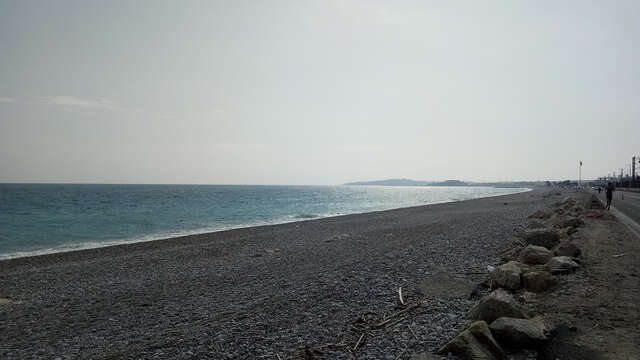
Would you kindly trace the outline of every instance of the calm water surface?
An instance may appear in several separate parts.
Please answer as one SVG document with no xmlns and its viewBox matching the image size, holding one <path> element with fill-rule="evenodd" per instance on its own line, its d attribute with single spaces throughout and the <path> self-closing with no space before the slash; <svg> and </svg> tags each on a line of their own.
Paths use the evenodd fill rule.
<svg viewBox="0 0 640 360">
<path fill-rule="evenodd" d="M 234 186 L 212 185 L 90 185 L 68 184 L 0 184 L 0 259 L 95 247 L 250 226 L 281 223 L 323 217 L 366 212 L 476 198 L 521 192 L 528 189 L 477 187 L 393 187 L 371 186 Z"/>
</svg>

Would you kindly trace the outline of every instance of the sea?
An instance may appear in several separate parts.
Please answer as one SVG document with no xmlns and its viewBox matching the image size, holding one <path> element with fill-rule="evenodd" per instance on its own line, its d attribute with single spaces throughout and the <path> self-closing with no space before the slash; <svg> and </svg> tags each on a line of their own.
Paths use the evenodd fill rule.
<svg viewBox="0 0 640 360">
<path fill-rule="evenodd" d="M 0 260 L 5 259 L 167 238 L 178 236 L 262 225 L 275 224 L 414 206 L 464 200 L 522 192 L 528 190 L 523 188 L 409 186 L 291 186 L 219 185 L 126 185 L 72 184 L 0 184 Z"/>
</svg>

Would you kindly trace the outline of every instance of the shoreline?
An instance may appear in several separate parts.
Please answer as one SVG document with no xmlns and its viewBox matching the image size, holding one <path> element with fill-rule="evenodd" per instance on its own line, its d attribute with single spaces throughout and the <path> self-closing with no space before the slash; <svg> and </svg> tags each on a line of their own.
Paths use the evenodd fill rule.
<svg viewBox="0 0 640 360">
<path fill-rule="evenodd" d="M 527 215 L 562 198 L 553 191 L 540 188 L 528 192 L 477 199 L 241 229 L 133 244 L 0 261 L 0 298 L 9 299 L 10 304 L 0 307 L 0 314 L 5 320 L 6 337 L 0 357 L 10 359 L 34 357 L 123 358 L 205 358 L 218 359 L 291 357 L 308 347 L 325 349 L 327 357 L 336 359 L 379 358 L 403 353 L 403 359 L 420 352 L 432 352 L 444 344 L 466 323 L 465 315 L 474 302 L 469 299 L 432 299 L 430 309 L 384 330 L 358 346 L 357 353 L 327 346 L 331 344 L 356 343 L 359 335 L 353 331 L 352 324 L 373 314 L 380 317 L 396 312 L 400 287 L 406 302 L 419 300 L 418 285 L 431 274 L 445 271 L 479 284 L 487 278 L 486 265 L 500 262 L 500 253 L 511 241 L 514 227 L 526 225 Z"/>
<path fill-rule="evenodd" d="M 23 252 L 13 252 L 5 254 L 0 254 L 0 264 L 5 261 L 61 254 L 91 250 L 159 241 L 169 241 L 175 239 L 238 230 L 256 228 L 266 226 L 273 226 L 339 217 L 346 216 L 367 214 L 436 205 L 448 203 L 471 201 L 480 199 L 493 198 L 514 195 L 529 192 L 534 188 L 524 188 L 524 190 L 512 193 L 496 195 L 463 200 L 448 200 L 435 202 L 427 204 L 356 213 L 342 214 L 324 216 L 320 215 L 315 217 L 307 218 L 293 218 L 289 221 L 260 223 L 250 225 L 219 229 L 221 230 L 208 230 L 178 231 L 173 235 L 168 236 L 164 235 L 148 235 L 134 238 L 118 240 L 112 240 L 100 243 L 89 242 L 73 244 L 64 244 L 57 247 Z M 76 248 L 64 249 L 66 246 L 81 245 Z"/>
</svg>

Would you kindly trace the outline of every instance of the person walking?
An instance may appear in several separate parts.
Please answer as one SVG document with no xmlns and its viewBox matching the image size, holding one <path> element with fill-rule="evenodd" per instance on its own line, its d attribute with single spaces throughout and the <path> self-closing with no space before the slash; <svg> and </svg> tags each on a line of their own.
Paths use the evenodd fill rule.
<svg viewBox="0 0 640 360">
<path fill-rule="evenodd" d="M 605 208 L 605 209 L 610 210 L 611 203 L 613 195 L 613 191 L 615 191 L 615 190 L 612 183 L 610 182 L 609 182 L 606 188 L 606 196 L 607 202 Z"/>
</svg>

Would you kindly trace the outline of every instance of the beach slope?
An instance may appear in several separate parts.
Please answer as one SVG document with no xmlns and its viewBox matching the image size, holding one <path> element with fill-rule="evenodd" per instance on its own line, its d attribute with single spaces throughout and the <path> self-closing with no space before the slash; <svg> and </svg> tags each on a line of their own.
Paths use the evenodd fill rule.
<svg viewBox="0 0 640 360">
<path fill-rule="evenodd" d="M 382 317 L 395 311 L 401 286 L 406 302 L 416 297 L 417 284 L 434 272 L 447 272 L 479 283 L 486 278 L 486 265 L 499 263 L 499 253 L 510 241 L 515 227 L 525 225 L 529 214 L 560 199 L 561 195 L 545 188 L 519 194 L 242 229 L 127 245 L 0 261 L 0 298 L 11 299 L 11 303 L 0 305 L 3 345 L 0 349 L 0 358 L 56 357 L 137 358 L 284 358 L 307 353 L 334 358 L 385 358 L 434 351 L 457 333 L 473 300 L 463 298 L 448 300 L 433 299 L 431 308 L 361 340 L 351 324 L 374 315 Z"/>
</svg>

